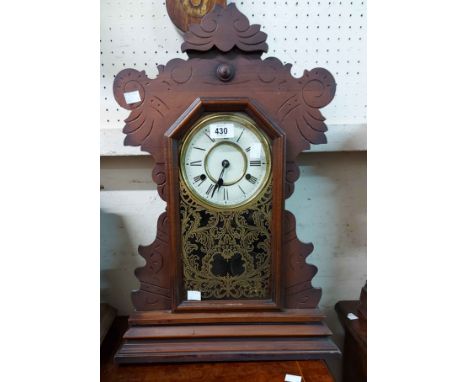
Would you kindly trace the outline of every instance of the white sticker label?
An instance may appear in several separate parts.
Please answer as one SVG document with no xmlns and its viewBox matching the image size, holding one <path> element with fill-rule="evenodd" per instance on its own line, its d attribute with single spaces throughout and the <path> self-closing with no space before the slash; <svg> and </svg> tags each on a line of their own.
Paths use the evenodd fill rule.
<svg viewBox="0 0 468 382">
<path fill-rule="evenodd" d="M 253 143 L 250 147 L 249 154 L 250 160 L 257 160 L 261 159 L 261 144 L 257 142 L 258 143 Z"/>
<path fill-rule="evenodd" d="M 218 124 L 214 124 L 210 125 L 210 136 L 212 139 L 233 138 L 234 136 L 234 126 L 233 124 L 223 123 L 216 123 Z"/>
<path fill-rule="evenodd" d="M 286 374 L 284 381 L 287 382 L 300 382 L 302 381 L 302 377 L 300 376 L 288 374 Z"/>
<path fill-rule="evenodd" d="M 138 90 L 134 90 L 136 91 L 126 92 L 124 94 L 125 102 L 130 105 L 136 103 L 141 102 L 141 99 L 140 94 Z"/>
<path fill-rule="evenodd" d="M 187 291 L 187 300 L 190 300 L 201 301 L 201 293 L 200 291 L 196 291 L 191 290 Z"/>
<path fill-rule="evenodd" d="M 355 320 L 359 318 L 354 314 L 352 313 L 348 313 L 347 318 L 350 320 Z"/>
</svg>

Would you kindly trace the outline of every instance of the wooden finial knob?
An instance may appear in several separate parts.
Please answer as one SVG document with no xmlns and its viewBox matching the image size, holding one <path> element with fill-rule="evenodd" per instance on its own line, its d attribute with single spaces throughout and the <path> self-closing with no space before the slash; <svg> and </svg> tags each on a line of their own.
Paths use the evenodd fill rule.
<svg viewBox="0 0 468 382">
<path fill-rule="evenodd" d="M 227 81 L 231 80 L 234 76 L 235 71 L 232 65 L 223 63 L 217 67 L 217 74 L 218 78 L 222 81 Z"/>
</svg>

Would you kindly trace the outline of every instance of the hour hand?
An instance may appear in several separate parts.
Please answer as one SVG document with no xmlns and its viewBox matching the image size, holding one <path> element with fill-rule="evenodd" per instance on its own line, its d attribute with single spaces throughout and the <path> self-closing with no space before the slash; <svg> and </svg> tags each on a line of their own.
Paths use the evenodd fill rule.
<svg viewBox="0 0 468 382">
<path fill-rule="evenodd" d="M 220 188 L 223 184 L 223 179 L 221 178 L 220 177 L 215 185 L 214 189 L 213 189 L 211 197 L 213 197 L 216 190 Z"/>
<path fill-rule="evenodd" d="M 223 180 L 222 178 L 225 170 L 230 164 L 228 160 L 226 159 L 222 161 L 222 169 L 217 182 L 216 183 L 212 193 L 211 197 L 213 197 L 216 190 L 223 186 Z"/>
</svg>

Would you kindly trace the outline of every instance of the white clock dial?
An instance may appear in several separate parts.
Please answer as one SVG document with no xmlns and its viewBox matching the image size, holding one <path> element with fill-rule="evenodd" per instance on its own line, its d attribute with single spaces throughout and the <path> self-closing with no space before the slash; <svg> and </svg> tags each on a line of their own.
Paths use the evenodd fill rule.
<svg viewBox="0 0 468 382">
<path fill-rule="evenodd" d="M 270 175 L 271 163 L 270 145 L 267 137 L 258 129 L 250 118 L 236 114 L 215 114 L 203 119 L 195 125 L 193 129 L 185 139 L 181 149 L 180 164 L 182 178 L 194 196 L 204 204 L 221 208 L 231 208 L 240 206 L 254 199 L 266 185 Z"/>
</svg>

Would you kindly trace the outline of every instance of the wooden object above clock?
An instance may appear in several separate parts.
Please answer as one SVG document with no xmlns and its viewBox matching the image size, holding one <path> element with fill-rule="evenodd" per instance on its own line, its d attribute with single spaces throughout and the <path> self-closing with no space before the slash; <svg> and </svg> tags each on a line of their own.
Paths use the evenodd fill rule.
<svg viewBox="0 0 468 382">
<path fill-rule="evenodd" d="M 190 25 L 200 23 L 202 17 L 212 10 L 215 5 L 226 6 L 226 0 L 166 0 L 166 9 L 171 20 L 178 29 L 184 32 L 188 30 Z"/>
</svg>

